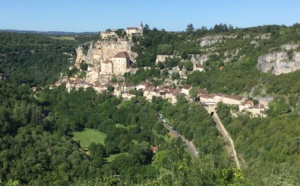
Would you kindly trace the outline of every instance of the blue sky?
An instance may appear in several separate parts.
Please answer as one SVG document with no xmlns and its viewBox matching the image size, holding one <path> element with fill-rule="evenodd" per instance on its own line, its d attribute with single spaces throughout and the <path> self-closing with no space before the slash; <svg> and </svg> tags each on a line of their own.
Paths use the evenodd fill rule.
<svg viewBox="0 0 300 186">
<path fill-rule="evenodd" d="M 37 31 L 72 31 L 76 32 L 91 31 L 95 32 L 105 30 L 108 28 L 116 29 L 134 26 L 138 26 L 141 21 L 145 24 L 149 24 L 150 28 L 164 29 L 168 31 L 181 31 L 185 30 L 186 26 L 191 23 L 197 28 L 204 26 L 210 28 L 216 24 L 223 23 L 230 24 L 239 28 L 270 24 L 285 25 L 289 26 L 300 21 L 300 0 L 149 0 L 147 1 L 139 0 L 45 0 L 0 0 L 0 29 L 36 30 Z"/>
</svg>

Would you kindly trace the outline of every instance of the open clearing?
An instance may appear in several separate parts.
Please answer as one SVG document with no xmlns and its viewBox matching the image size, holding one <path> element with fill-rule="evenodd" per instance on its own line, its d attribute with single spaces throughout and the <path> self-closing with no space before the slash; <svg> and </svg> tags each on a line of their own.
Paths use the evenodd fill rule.
<svg viewBox="0 0 300 186">
<path fill-rule="evenodd" d="M 128 155 L 128 154 L 126 151 L 125 153 L 121 153 L 110 155 L 107 159 L 106 157 L 107 162 L 111 162 L 117 157 L 121 155 Z"/>
<path fill-rule="evenodd" d="M 96 143 L 100 143 L 104 145 L 104 141 L 106 137 L 106 134 L 94 129 L 85 129 L 84 131 L 78 132 L 74 132 L 73 135 L 74 135 L 73 138 L 75 140 L 79 140 L 80 142 L 80 146 L 83 147 L 89 147 L 92 142 Z"/>
<path fill-rule="evenodd" d="M 58 37 L 51 37 L 49 38 L 60 40 L 75 40 L 75 37 L 69 36 L 60 36 Z"/>
</svg>

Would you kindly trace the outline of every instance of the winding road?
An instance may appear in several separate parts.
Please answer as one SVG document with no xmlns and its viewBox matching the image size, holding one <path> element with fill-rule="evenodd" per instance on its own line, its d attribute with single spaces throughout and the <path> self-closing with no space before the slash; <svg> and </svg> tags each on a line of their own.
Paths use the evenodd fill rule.
<svg viewBox="0 0 300 186">
<path fill-rule="evenodd" d="M 216 112 L 215 106 L 205 106 L 205 108 L 208 112 L 209 114 L 213 113 L 212 116 L 213 119 L 215 123 L 217 128 L 221 133 L 224 139 L 224 140 L 229 142 L 229 144 L 226 144 L 226 146 L 231 156 L 234 160 L 238 169 L 240 169 L 240 165 L 234 145 L 234 143 L 231 137 L 228 133 L 226 129 L 223 125 Z"/>
<path fill-rule="evenodd" d="M 181 138 L 182 142 L 186 145 L 190 153 L 193 158 L 197 156 L 198 156 L 198 152 L 195 146 L 188 140 L 183 136 L 181 135 L 168 124 L 170 123 L 167 123 L 165 119 L 164 119 L 160 113 L 158 113 L 159 117 L 162 119 L 162 123 L 165 128 L 166 128 L 177 137 Z"/>
</svg>

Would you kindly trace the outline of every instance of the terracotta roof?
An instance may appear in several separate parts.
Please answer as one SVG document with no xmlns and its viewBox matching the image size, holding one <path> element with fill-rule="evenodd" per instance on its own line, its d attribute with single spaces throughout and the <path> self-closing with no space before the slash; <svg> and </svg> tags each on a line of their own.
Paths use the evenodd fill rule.
<svg viewBox="0 0 300 186">
<path fill-rule="evenodd" d="M 127 30 L 140 30 L 136 27 L 128 27 Z"/>
<path fill-rule="evenodd" d="M 114 57 L 115 58 L 129 58 L 129 56 L 127 52 L 121 52 L 117 53 Z"/>
<path fill-rule="evenodd" d="M 94 82 L 94 86 L 96 87 L 100 87 L 102 85 L 98 82 Z"/>
<path fill-rule="evenodd" d="M 214 99 L 214 95 L 205 93 L 202 93 L 200 97 L 208 99 L 208 98 L 213 99 Z"/>
<path fill-rule="evenodd" d="M 200 89 L 198 91 L 199 94 L 203 94 L 204 92 L 204 94 L 208 92 L 204 91 L 206 90 Z"/>
<path fill-rule="evenodd" d="M 239 101 L 243 99 L 243 98 L 244 97 L 235 95 L 231 95 L 219 93 L 217 95 L 221 97 L 224 97 L 232 99 L 237 100 Z"/>
<path fill-rule="evenodd" d="M 107 58 L 104 62 L 105 63 L 109 63 L 111 61 Z"/>
<path fill-rule="evenodd" d="M 258 105 L 254 105 L 253 108 L 254 109 L 265 109 L 264 105 L 260 104 L 256 104 Z"/>
<path fill-rule="evenodd" d="M 247 101 L 242 103 L 241 105 L 243 105 L 243 106 L 247 104 L 249 105 L 253 105 L 253 101 L 251 100 L 247 100 Z"/>
<path fill-rule="evenodd" d="M 158 151 L 158 147 L 156 146 L 152 146 L 151 149 L 152 152 L 155 153 Z"/>
<path fill-rule="evenodd" d="M 181 87 L 184 89 L 190 89 L 192 87 L 188 85 L 185 85 Z"/>
<path fill-rule="evenodd" d="M 130 82 L 126 82 L 125 81 L 124 86 L 129 87 L 133 87 L 135 85 Z"/>
<path fill-rule="evenodd" d="M 57 86 L 61 84 L 61 80 L 59 80 L 54 84 Z"/>
</svg>

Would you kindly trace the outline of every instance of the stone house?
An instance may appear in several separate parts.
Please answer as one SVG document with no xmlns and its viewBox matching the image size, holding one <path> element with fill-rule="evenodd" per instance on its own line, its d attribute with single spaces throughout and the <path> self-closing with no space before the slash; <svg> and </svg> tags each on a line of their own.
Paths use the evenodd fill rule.
<svg viewBox="0 0 300 186">
<path fill-rule="evenodd" d="M 137 95 L 132 94 L 129 92 L 125 92 L 122 94 L 122 98 L 128 100 L 129 100 Z"/>
<path fill-rule="evenodd" d="M 265 109 L 264 105 L 260 104 L 256 104 L 258 105 L 255 105 L 251 108 L 247 109 L 247 111 L 248 111 L 254 116 L 260 116 L 264 117 L 267 116 L 263 113 L 265 110 Z"/>
<path fill-rule="evenodd" d="M 75 86 L 75 82 L 72 80 L 68 80 L 66 84 L 66 88 L 69 93 Z"/>
<path fill-rule="evenodd" d="M 101 74 L 105 75 L 109 74 L 113 74 L 113 65 L 111 60 L 107 59 L 105 61 L 101 63 Z"/>
<path fill-rule="evenodd" d="M 239 111 L 247 110 L 248 109 L 253 107 L 253 101 L 252 100 L 248 100 L 244 102 L 239 105 Z"/>
<path fill-rule="evenodd" d="M 114 32 L 116 31 L 110 31 L 106 32 L 101 32 L 100 35 L 102 39 L 110 38 L 115 37 L 117 37 L 116 33 Z"/>
<path fill-rule="evenodd" d="M 99 77 L 99 72 L 100 72 L 98 68 L 94 66 L 89 66 L 87 71 L 86 74 L 86 81 L 91 82 L 97 81 Z"/>
<path fill-rule="evenodd" d="M 136 86 L 129 82 L 124 82 L 121 86 L 121 91 L 126 92 L 130 91 L 131 90 L 135 90 L 136 88 Z"/>
<path fill-rule="evenodd" d="M 183 87 L 182 85 L 181 93 L 185 94 L 185 95 L 189 96 L 189 91 L 191 88 L 191 86 L 185 85 Z"/>
<path fill-rule="evenodd" d="M 120 87 L 115 87 L 113 94 L 113 95 L 118 97 L 122 95 L 122 92 Z"/>
<path fill-rule="evenodd" d="M 246 100 L 245 99 L 245 98 L 241 96 L 234 95 L 230 95 L 221 93 L 217 93 L 219 94 L 215 95 L 215 101 L 218 102 L 223 102 L 224 104 L 233 105 L 239 105 Z"/>
<path fill-rule="evenodd" d="M 138 85 L 136 86 L 136 90 L 140 90 L 138 89 L 144 90 L 149 87 L 153 86 L 151 83 L 144 81 L 142 82 Z"/>
<path fill-rule="evenodd" d="M 181 90 L 179 89 L 170 89 L 167 93 L 166 91 L 165 99 L 166 99 L 172 103 L 173 104 L 175 104 L 177 101 L 177 96 L 181 94 Z"/>
<path fill-rule="evenodd" d="M 153 96 L 159 97 L 159 90 L 155 88 L 149 88 L 148 90 L 147 88 L 144 92 L 144 95 L 148 101 L 151 101 Z"/>
<path fill-rule="evenodd" d="M 203 93 L 203 91 L 200 95 L 200 103 L 204 105 L 210 106 L 214 106 L 216 103 L 215 96 L 213 94 Z"/>
<path fill-rule="evenodd" d="M 96 92 L 101 93 L 101 84 L 99 82 L 95 81 L 93 84 L 93 87 Z"/>
<path fill-rule="evenodd" d="M 202 72 L 205 71 L 203 66 L 196 66 L 194 69 L 194 71 L 198 71 Z"/>
</svg>

